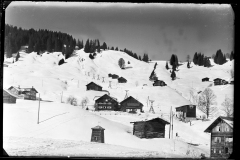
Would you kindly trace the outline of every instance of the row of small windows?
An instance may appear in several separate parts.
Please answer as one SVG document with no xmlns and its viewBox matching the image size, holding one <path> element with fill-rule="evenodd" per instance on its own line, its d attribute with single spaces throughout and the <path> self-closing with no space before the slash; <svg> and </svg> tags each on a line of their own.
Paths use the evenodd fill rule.
<svg viewBox="0 0 240 160">
<path fill-rule="evenodd" d="M 111 109 L 113 107 L 109 106 L 100 106 L 97 108 L 102 109 Z"/>
<path fill-rule="evenodd" d="M 214 130 L 214 131 L 219 132 L 226 132 L 230 131 L 229 127 L 225 125 L 224 127 L 216 126 Z"/>
<path fill-rule="evenodd" d="M 232 152 L 232 149 L 231 148 L 227 148 L 223 149 L 213 148 L 212 151 L 214 153 L 221 153 L 219 154 L 223 153 L 227 154 Z"/>
<path fill-rule="evenodd" d="M 224 139 L 220 137 L 213 137 L 213 142 L 218 143 L 224 142 Z M 231 137 L 226 137 L 225 140 L 225 142 L 233 142 L 233 138 Z"/>
</svg>

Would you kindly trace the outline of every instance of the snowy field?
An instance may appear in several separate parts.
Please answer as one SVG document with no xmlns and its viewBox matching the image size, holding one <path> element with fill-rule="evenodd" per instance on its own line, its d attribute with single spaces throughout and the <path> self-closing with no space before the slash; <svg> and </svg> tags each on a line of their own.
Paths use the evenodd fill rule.
<svg viewBox="0 0 240 160">
<path fill-rule="evenodd" d="M 135 59 L 120 51 L 104 51 L 96 56 L 94 60 L 89 59 L 89 55 L 82 50 L 78 50 L 75 55 L 67 59 L 63 65 L 58 65 L 59 60 L 63 58 L 61 52 L 45 53 L 41 56 L 34 53 L 27 54 L 21 51 L 19 61 L 12 64 L 8 63 L 9 67 L 4 67 L 4 79 L 3 86 L 6 90 L 9 86 L 34 87 L 40 93 L 40 97 L 44 100 L 40 102 L 40 123 L 37 125 L 38 101 L 33 101 L 17 99 L 16 104 L 4 104 L 3 130 L 4 140 L 3 147 L 9 155 L 16 156 L 42 156 L 74 156 L 107 157 L 170 157 L 174 158 L 193 157 L 200 157 L 201 152 L 209 157 L 210 147 L 210 135 L 203 132 L 216 117 L 211 117 L 210 121 L 203 121 L 199 120 L 193 121 L 191 126 L 174 118 L 173 126 L 173 139 L 169 139 L 168 124 L 166 127 L 166 138 L 144 139 L 140 139 L 132 134 L 132 130 L 133 126 L 130 122 L 141 120 L 150 119 L 156 117 L 161 117 L 169 121 L 169 116 L 171 105 L 174 112 L 176 107 L 189 104 L 189 100 L 190 96 L 189 92 L 192 87 L 196 93 L 203 90 L 214 82 L 201 82 L 202 78 L 209 77 L 211 81 L 216 78 L 231 79 L 230 71 L 233 67 L 233 61 L 229 61 L 223 65 L 218 65 L 211 61 L 213 67 L 207 68 L 191 64 L 192 68 L 188 70 L 186 62 L 178 68 L 177 77 L 175 81 L 171 81 L 169 70 L 165 69 L 166 61 L 156 61 L 158 64 L 155 71 L 159 79 L 164 81 L 168 85 L 164 87 L 153 87 L 149 77 L 153 69 L 155 63 L 146 63 Z M 120 112 L 107 111 L 99 112 L 93 112 L 94 99 L 107 93 L 106 92 L 90 91 L 86 91 L 86 85 L 92 81 L 100 85 L 104 88 L 102 89 L 109 91 L 111 96 L 116 98 L 120 103 L 124 98 L 126 93 L 125 90 L 129 90 L 128 95 L 132 96 L 138 100 L 144 105 L 143 109 L 145 113 L 137 114 L 131 114 Z M 217 116 L 221 114 L 220 110 L 221 104 L 226 96 L 233 99 L 233 85 L 219 86 L 212 85 L 211 88 L 217 96 L 216 105 L 219 109 Z M 105 144 L 99 144 L 90 142 L 91 136 L 91 128 L 97 125 L 99 125 L 105 128 Z M 127 79 L 127 83 L 118 84 L 116 79 L 112 79 L 108 77 L 109 73 L 118 75 Z M 74 106 L 66 104 L 67 98 L 71 95 L 78 99 L 78 105 Z M 123 70 L 118 66 L 118 61 L 121 57 L 126 61 L 127 69 Z M 81 100 L 86 97 L 89 99 L 88 107 L 88 111 L 81 106 Z M 153 103 L 155 114 L 149 113 L 150 105 L 147 100 L 155 100 Z M 5 62 L 13 62 L 11 58 Z M 175 137 L 177 132 L 180 137 Z M 111 87 L 109 87 L 109 81 L 111 81 Z"/>
</svg>

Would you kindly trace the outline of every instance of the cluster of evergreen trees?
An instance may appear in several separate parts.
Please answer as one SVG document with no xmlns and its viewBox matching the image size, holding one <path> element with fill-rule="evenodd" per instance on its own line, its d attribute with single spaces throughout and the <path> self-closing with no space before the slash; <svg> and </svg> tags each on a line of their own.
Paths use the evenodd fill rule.
<svg viewBox="0 0 240 160">
<path fill-rule="evenodd" d="M 125 52 L 126 53 L 130 56 L 132 56 L 132 57 L 141 61 L 148 62 L 149 60 L 148 54 L 145 54 L 145 52 L 142 59 L 140 55 L 139 56 L 135 53 L 134 53 L 131 51 L 125 48 L 124 50 L 119 50 Z"/>
<path fill-rule="evenodd" d="M 104 42 L 101 46 L 99 41 L 98 39 L 92 40 L 87 39 L 86 43 L 85 44 L 84 51 L 87 53 L 92 53 L 96 52 L 100 53 L 100 49 L 105 50 L 107 49 L 107 44 Z"/>
<path fill-rule="evenodd" d="M 217 54 L 213 55 L 214 62 L 217 64 L 221 65 L 227 62 L 226 57 L 227 59 L 227 54 L 223 54 L 220 48 L 216 53 Z M 232 51 L 229 58 L 230 58 L 230 60 L 234 59 L 233 51 Z"/>
<path fill-rule="evenodd" d="M 174 71 L 176 71 L 176 68 L 179 66 L 178 59 L 177 55 L 173 54 L 172 55 L 170 59 L 170 65 L 172 65 L 173 72 Z M 167 65 L 167 64 L 166 63 L 166 65 Z M 166 66 L 166 68 L 167 68 L 167 67 Z"/>
<path fill-rule="evenodd" d="M 208 57 L 204 56 L 204 54 L 198 53 L 196 52 L 194 55 L 193 59 L 193 63 L 196 65 L 207 67 L 211 67 L 211 63 Z"/>
<path fill-rule="evenodd" d="M 55 51 L 56 52 L 63 52 L 63 53 L 66 57 L 66 58 L 70 57 L 77 44 L 80 50 L 83 46 L 83 41 L 80 42 L 79 39 L 76 43 L 76 39 L 74 39 L 71 35 L 64 33 L 40 29 L 38 31 L 33 29 L 28 30 L 16 27 L 17 26 L 13 27 L 12 25 L 5 24 L 5 51 L 7 55 L 7 58 L 12 57 L 12 53 L 14 53 L 18 52 L 21 46 L 26 45 L 28 46 L 28 53 L 33 52 L 31 51 L 38 52 L 42 52 L 46 51 L 51 52 Z"/>
</svg>

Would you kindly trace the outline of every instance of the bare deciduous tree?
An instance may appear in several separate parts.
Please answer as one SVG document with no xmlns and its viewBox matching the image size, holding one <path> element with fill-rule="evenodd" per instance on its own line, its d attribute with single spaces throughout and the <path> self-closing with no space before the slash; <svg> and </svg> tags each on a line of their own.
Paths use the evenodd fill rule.
<svg viewBox="0 0 240 160">
<path fill-rule="evenodd" d="M 77 99 L 74 97 L 70 95 L 67 99 L 67 103 L 68 103 L 75 106 L 77 105 Z"/>
<path fill-rule="evenodd" d="M 223 103 L 221 104 L 222 106 L 221 110 L 224 111 L 227 117 L 232 117 L 233 115 L 233 106 L 232 99 L 231 99 L 227 97 L 225 97 L 225 99 Z"/>
<path fill-rule="evenodd" d="M 216 104 L 216 96 L 213 91 L 209 88 L 206 88 L 201 94 L 198 99 L 198 107 L 201 111 L 207 115 L 207 118 L 215 112 L 217 111 L 217 108 L 215 107 L 210 106 Z"/>
<path fill-rule="evenodd" d="M 81 102 L 82 108 L 84 108 L 87 104 L 89 101 L 90 100 L 86 97 L 84 97 Z"/>
</svg>

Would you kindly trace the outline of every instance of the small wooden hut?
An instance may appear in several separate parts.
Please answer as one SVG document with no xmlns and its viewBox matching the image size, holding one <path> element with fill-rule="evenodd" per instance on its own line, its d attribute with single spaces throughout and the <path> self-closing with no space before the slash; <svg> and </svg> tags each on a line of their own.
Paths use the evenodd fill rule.
<svg viewBox="0 0 240 160">
<path fill-rule="evenodd" d="M 91 127 L 92 131 L 91 142 L 95 142 L 104 143 L 104 131 L 105 129 L 100 126 L 97 126 L 92 128 Z"/>
<path fill-rule="evenodd" d="M 129 122 L 134 124 L 133 127 L 133 135 L 134 135 L 140 138 L 165 138 L 165 125 L 170 123 L 160 118 L 154 118 L 154 119 L 142 121 L 131 122 Z"/>
<path fill-rule="evenodd" d="M 112 74 L 112 79 L 118 79 L 120 77 L 118 75 L 114 74 Z"/>
<path fill-rule="evenodd" d="M 112 77 L 112 74 L 110 73 L 109 72 L 108 77 Z"/>
<path fill-rule="evenodd" d="M 209 81 L 209 79 L 210 78 L 206 77 L 202 79 L 202 82 Z"/>
<path fill-rule="evenodd" d="M 142 110 L 143 104 L 131 96 L 127 98 L 121 102 L 120 103 L 120 110 L 124 112 L 142 112 Z"/>
<path fill-rule="evenodd" d="M 102 91 L 102 87 L 101 86 L 96 84 L 97 83 L 91 82 L 85 86 L 88 87 L 85 89 L 89 90 Z"/>
<path fill-rule="evenodd" d="M 116 111 L 120 108 L 118 108 L 118 103 L 115 98 L 109 96 L 109 95 L 106 94 L 101 97 L 95 100 L 95 110 L 112 110 Z"/>
<path fill-rule="evenodd" d="M 230 154 L 232 153 L 233 145 L 233 118 L 231 117 L 226 117 L 220 116 L 203 132 L 211 133 L 211 142 L 210 146 L 211 148 L 210 153 L 210 157 L 213 158 L 229 158 Z"/>
<path fill-rule="evenodd" d="M 3 89 L 3 103 L 16 103 L 17 95 L 15 95 L 8 90 Z"/>
<path fill-rule="evenodd" d="M 167 85 L 164 81 L 160 80 L 155 80 L 153 84 L 153 86 L 166 86 Z"/>
<path fill-rule="evenodd" d="M 121 77 L 119 78 L 118 79 L 118 83 L 126 83 L 127 81 L 125 78 Z"/>
<path fill-rule="evenodd" d="M 214 80 L 214 85 L 221 85 L 222 84 L 222 80 L 223 79 L 217 78 L 215 79 Z"/>
</svg>

